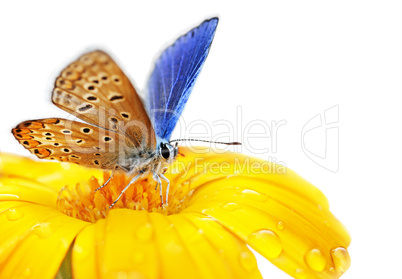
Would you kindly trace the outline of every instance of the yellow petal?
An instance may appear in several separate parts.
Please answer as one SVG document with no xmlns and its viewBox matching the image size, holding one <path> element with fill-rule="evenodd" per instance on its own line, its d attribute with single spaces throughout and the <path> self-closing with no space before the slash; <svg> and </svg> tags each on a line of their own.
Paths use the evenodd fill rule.
<svg viewBox="0 0 402 279">
<path fill-rule="evenodd" d="M 43 160 L 39 162 L 25 157 L 6 153 L 0 153 L 0 173 L 2 176 L 17 177 L 21 177 L 29 179 L 48 186 L 58 191 L 66 185 L 75 185 L 78 183 L 85 183 L 93 176 L 98 179 L 103 180 L 103 171 L 100 170 L 87 168 L 69 163 L 62 163 L 43 161 Z"/>
<path fill-rule="evenodd" d="M 167 216 L 161 214 L 123 209 L 112 209 L 107 217 L 90 226 L 84 221 L 65 229 L 71 240 L 80 229 L 87 226 L 78 236 L 72 252 L 73 271 L 76 278 L 175 278 L 188 278 L 188 274 L 202 278 L 260 278 L 254 256 L 246 247 L 245 242 L 280 268 L 296 278 L 337 278 L 349 268 L 350 260 L 347 250 L 350 238 L 345 228 L 330 212 L 327 199 L 320 191 L 290 170 L 271 163 L 237 154 L 192 153 L 188 148 L 180 148 L 185 157 L 179 157 L 166 174 L 172 185 L 170 194 L 178 205 L 176 210 L 160 212 L 177 212 L 178 214 Z M 55 194 L 66 185 L 84 185 L 93 175 L 102 181 L 103 177 L 101 171 L 70 165 L 55 163 L 39 163 L 3 153 L 0 157 L 0 182 L 4 186 L 0 195 L 0 200 L 13 200 L 17 199 L 54 206 Z M 0 245 L 0 260 L 11 259 L 11 264 L 6 266 L 0 261 L 0 272 L 8 274 L 17 268 L 17 255 L 29 263 L 27 272 L 33 272 L 30 268 L 38 259 L 33 250 L 23 254 L 10 248 L 16 243 L 22 242 L 21 251 L 28 251 L 28 245 L 35 247 L 29 237 L 32 233 L 23 226 L 15 226 L 14 238 L 6 238 Z M 63 240 L 65 228 L 55 221 L 62 217 L 43 218 L 45 210 L 39 205 L 30 204 L 34 210 L 29 219 L 39 225 L 39 232 L 46 235 L 53 231 L 53 226 L 59 229 L 59 238 Z M 16 208 L 9 209 L 13 202 L 0 202 L 6 210 L 0 214 L 9 221 L 21 218 L 21 212 Z M 60 250 L 54 260 L 59 265 L 68 248 Z M 60 216 L 59 212 L 48 208 L 50 216 Z M 72 218 L 61 215 L 69 225 Z M 35 224 L 27 222 L 29 229 Z M 53 245 L 54 241 L 40 245 Z M 40 197 L 35 198 L 35 191 Z M 21 171 L 21 167 L 29 171 Z"/>
<path fill-rule="evenodd" d="M 94 225 L 85 229 L 77 238 L 73 250 L 73 270 L 75 278 L 159 278 L 160 274 L 159 263 L 153 230 L 149 222 L 149 214 L 145 211 L 136 211 L 125 209 L 119 209 L 117 210 L 112 210 L 106 219 L 100 220 Z M 99 274 L 93 274 L 95 269 Z"/>
<path fill-rule="evenodd" d="M 238 154 L 213 156 L 206 155 L 203 160 L 198 159 L 198 163 L 188 167 L 186 176 L 175 177 L 176 183 L 190 184 L 195 191 L 189 199 L 184 212 L 198 212 L 216 219 L 226 228 L 232 232 L 273 263 L 292 276 L 298 278 L 337 278 L 350 266 L 350 259 L 346 249 L 350 243 L 350 237 L 343 225 L 331 214 L 327 200 L 319 190 L 288 169 L 283 172 L 278 172 L 281 168 L 272 164 L 269 172 L 263 173 L 258 171 L 256 164 L 266 165 L 265 161 L 254 159 Z M 228 169 L 216 171 L 211 166 L 215 164 L 229 163 Z M 184 160 L 190 162 L 200 156 L 185 152 Z M 246 167 L 254 164 L 254 173 Z M 240 168 L 246 166 L 245 170 Z"/>
<path fill-rule="evenodd" d="M 72 262 L 74 278 L 189 278 L 261 278 L 254 256 L 249 250 L 246 245 L 228 232 L 215 221 L 198 214 L 192 214 L 165 216 L 159 213 L 149 213 L 145 211 L 136 211 L 124 209 L 111 210 L 107 218 L 85 228 L 76 239 L 73 250 Z"/>
<path fill-rule="evenodd" d="M 68 217 L 53 209 L 40 205 L 15 201 L 2 201 L 0 205 L 0 274 L 1 278 L 21 278 L 25 277 L 34 278 L 52 278 L 56 275 L 57 271 L 73 240 L 80 230 L 88 224 L 82 221 Z"/>
<path fill-rule="evenodd" d="M 6 176 L 0 176 L 0 201 L 6 201 L 15 200 L 36 203 L 44 205 L 55 208 L 58 194 L 58 191 L 48 186 L 30 179 L 22 177 Z"/>
<path fill-rule="evenodd" d="M 189 213 L 170 216 L 173 224 L 178 228 L 177 230 L 184 242 L 189 252 L 190 252 L 200 271 L 201 278 L 262 278 L 258 270 L 256 260 L 253 254 L 242 241 L 235 237 L 228 231 L 221 226 L 218 221 L 200 214 Z"/>
<path fill-rule="evenodd" d="M 78 279 L 82 278 L 86 279 L 97 278 L 101 278 L 99 274 L 99 268 L 96 257 L 97 253 L 97 245 L 101 245 L 103 240 L 103 232 L 101 228 L 105 221 L 106 220 L 102 219 L 95 224 L 85 227 L 80 233 L 77 237 L 73 245 L 71 263 L 72 267 L 73 277 Z"/>
</svg>

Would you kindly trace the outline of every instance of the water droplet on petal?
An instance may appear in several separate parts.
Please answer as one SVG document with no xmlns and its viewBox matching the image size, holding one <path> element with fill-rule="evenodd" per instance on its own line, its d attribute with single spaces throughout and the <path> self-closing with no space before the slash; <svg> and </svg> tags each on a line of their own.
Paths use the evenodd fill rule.
<svg viewBox="0 0 402 279">
<path fill-rule="evenodd" d="M 263 194 L 264 193 L 259 193 L 253 190 L 247 189 L 246 189 L 241 192 L 242 193 L 242 197 L 256 201 L 263 202 L 264 202 L 268 199 L 267 195 Z"/>
<path fill-rule="evenodd" d="M 145 254 L 141 251 L 138 250 L 134 251 L 133 256 L 133 260 L 136 264 L 140 264 L 144 262 L 145 258 Z"/>
<path fill-rule="evenodd" d="M 205 241 L 204 232 L 202 229 L 200 229 L 195 233 L 191 234 L 186 240 L 189 244 L 195 244 L 200 243 L 204 241 Z"/>
<path fill-rule="evenodd" d="M 127 279 L 146 279 L 147 277 L 146 275 L 140 272 L 136 271 L 131 271 L 128 275 Z"/>
<path fill-rule="evenodd" d="M 296 271 L 295 278 L 298 279 L 306 279 L 307 277 L 307 276 L 303 269 L 300 268 L 296 269 Z"/>
<path fill-rule="evenodd" d="M 165 231 L 170 231 L 174 229 L 175 228 L 175 224 L 173 223 L 169 224 L 171 225 L 165 227 L 165 229 L 164 227 Z"/>
<path fill-rule="evenodd" d="M 117 274 L 117 279 L 127 279 L 128 277 L 127 272 L 123 271 L 119 271 Z"/>
<path fill-rule="evenodd" d="M 36 225 L 35 225 L 32 229 L 35 234 L 42 238 L 46 238 L 50 236 L 52 233 L 52 231 L 50 227 L 50 223 L 40 223 Z"/>
<path fill-rule="evenodd" d="M 23 276 L 28 277 L 30 277 L 32 273 L 31 269 L 30 268 L 26 268 L 23 272 Z"/>
<path fill-rule="evenodd" d="M 207 214 L 207 216 L 210 212 L 214 211 L 214 208 L 206 208 L 208 209 L 204 209 L 201 211 L 203 214 Z"/>
<path fill-rule="evenodd" d="M 87 258 L 89 254 L 88 251 L 88 250 L 83 249 L 83 247 L 76 244 L 73 247 L 73 251 L 75 252 L 74 256 L 78 259 L 76 260 L 83 260 Z"/>
<path fill-rule="evenodd" d="M 222 209 L 229 211 L 233 211 L 237 209 L 239 209 L 242 207 L 236 203 L 225 203 L 227 204 L 223 204 L 222 207 L 221 205 Z"/>
<path fill-rule="evenodd" d="M 73 249 L 75 251 L 73 252 L 80 253 L 80 254 L 83 253 L 84 250 L 81 246 L 77 245 L 74 245 Z"/>
<path fill-rule="evenodd" d="M 166 245 L 166 249 L 169 253 L 174 254 L 179 254 L 183 251 L 183 247 L 180 245 L 173 242 L 171 242 Z"/>
<path fill-rule="evenodd" d="M 7 211 L 7 218 L 11 221 L 16 221 L 20 219 L 24 216 L 24 214 L 22 210 L 18 208 L 12 208 Z"/>
<path fill-rule="evenodd" d="M 280 220 L 277 224 L 277 228 L 280 230 L 283 230 L 284 228 L 284 223 L 281 221 Z"/>
<path fill-rule="evenodd" d="M 305 255 L 305 260 L 308 266 L 313 270 L 319 272 L 323 271 L 326 265 L 326 261 L 324 256 L 322 252 L 318 249 L 310 249 Z"/>
<path fill-rule="evenodd" d="M 13 194 L 0 194 L 0 199 L 3 200 L 16 200 L 20 199 L 20 195 L 22 194 L 18 193 L 20 192 L 14 191 Z M 0 189 L 2 187 L 1 183 L 0 185 Z"/>
<path fill-rule="evenodd" d="M 149 241 L 153 236 L 153 228 L 151 224 L 149 223 L 148 223 L 138 228 L 137 233 L 137 238 L 142 241 Z"/>
<path fill-rule="evenodd" d="M 63 247 L 67 249 L 68 248 L 70 247 L 70 242 L 65 238 L 60 238 L 60 242 L 62 243 Z"/>
<path fill-rule="evenodd" d="M 335 268 L 338 272 L 343 273 L 350 267 L 351 261 L 349 254 L 346 248 L 342 247 L 339 247 L 332 250 L 331 251 L 331 256 L 334 263 Z"/>
<path fill-rule="evenodd" d="M 247 239 L 247 243 L 248 243 L 253 247 L 262 247 L 264 254 L 267 258 L 272 259 L 277 258 L 281 253 L 283 248 L 280 237 L 274 232 L 270 230 L 260 230 L 249 235 Z"/>
<path fill-rule="evenodd" d="M 63 169 L 68 170 L 70 169 L 71 165 L 71 164 L 66 162 L 62 162 L 61 165 Z"/>
<path fill-rule="evenodd" d="M 240 262 L 242 267 L 249 272 L 251 272 L 257 268 L 256 260 L 255 259 L 250 251 L 242 251 L 240 254 Z"/>
</svg>

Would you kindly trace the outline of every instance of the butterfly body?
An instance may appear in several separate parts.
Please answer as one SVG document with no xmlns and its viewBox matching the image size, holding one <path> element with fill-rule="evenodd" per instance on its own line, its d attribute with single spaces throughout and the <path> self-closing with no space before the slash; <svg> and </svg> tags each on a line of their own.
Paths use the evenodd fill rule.
<svg viewBox="0 0 402 279">
<path fill-rule="evenodd" d="M 134 176 L 115 202 L 119 199 L 125 190 L 141 176 L 151 172 L 161 191 L 161 179 L 170 184 L 164 175 L 168 165 L 174 161 L 178 153 L 178 146 L 170 144 L 170 136 L 179 118 L 191 92 L 193 85 L 208 54 L 218 22 L 218 18 L 211 18 L 182 36 L 172 45 L 164 50 L 156 62 L 147 85 L 147 109 L 128 78 L 108 54 L 99 50 L 84 54 L 64 69 L 56 80 L 51 101 L 58 107 L 82 120 L 80 121 L 54 118 L 25 121 L 17 125 L 12 131 L 13 135 L 22 145 L 39 158 L 75 163 L 89 167 L 99 168 L 114 171 L 120 169 Z M 108 183 L 109 179 L 102 187 Z"/>
<path fill-rule="evenodd" d="M 130 174 L 137 173 L 146 173 L 150 171 L 153 173 L 164 173 L 166 170 L 168 165 L 176 159 L 178 152 L 177 146 L 173 146 L 168 143 L 161 143 L 157 149 L 151 152 L 139 152 L 136 150 L 132 150 L 131 152 L 127 152 L 124 156 L 124 160 L 122 160 L 116 165 L 120 168 Z"/>
</svg>

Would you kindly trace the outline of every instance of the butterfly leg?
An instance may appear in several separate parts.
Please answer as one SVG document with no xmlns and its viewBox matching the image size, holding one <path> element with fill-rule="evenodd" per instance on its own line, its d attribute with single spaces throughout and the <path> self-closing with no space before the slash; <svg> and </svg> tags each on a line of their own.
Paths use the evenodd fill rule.
<svg viewBox="0 0 402 279">
<path fill-rule="evenodd" d="M 94 192 L 96 192 L 106 186 L 110 181 L 113 177 L 114 175 L 114 171 L 115 173 L 116 168 L 114 168 L 110 176 L 105 183 L 101 186 L 97 188 L 96 188 Z"/>
<path fill-rule="evenodd" d="M 166 197 L 166 205 L 168 205 L 168 197 L 170 185 L 170 181 L 163 175 L 165 174 L 160 173 L 159 176 L 164 180 L 167 182 Z"/>
<path fill-rule="evenodd" d="M 130 186 L 132 184 L 136 181 L 137 181 L 139 177 L 140 177 L 142 173 L 140 173 L 133 178 L 131 180 L 127 186 L 123 189 L 117 198 L 109 207 L 110 208 L 112 208 L 119 200 L 123 194 Z"/>
<path fill-rule="evenodd" d="M 163 205 L 163 196 L 162 187 L 162 183 L 159 176 L 158 175 L 154 175 L 154 178 L 157 183 L 156 189 L 159 185 L 160 196 L 161 200 L 161 204 Z"/>
</svg>

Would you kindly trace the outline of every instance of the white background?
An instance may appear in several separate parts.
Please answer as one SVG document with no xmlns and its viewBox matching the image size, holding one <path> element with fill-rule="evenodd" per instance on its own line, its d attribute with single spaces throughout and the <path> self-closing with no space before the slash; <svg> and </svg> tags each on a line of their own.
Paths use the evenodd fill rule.
<svg viewBox="0 0 402 279">
<path fill-rule="evenodd" d="M 246 124 L 259 119 L 271 125 L 271 121 L 287 121 L 276 132 L 276 153 L 272 149 L 272 138 L 254 139 L 253 147 L 271 149 L 259 155 L 243 147 L 242 152 L 263 158 L 282 162 L 322 190 L 329 200 L 332 211 L 351 232 L 352 243 L 349 249 L 352 259 L 351 269 L 341 278 L 401 278 L 402 197 L 401 184 L 401 125 L 402 29 L 400 1 L 268 1 L 264 2 L 242 1 L 213 2 L 203 1 L 174 2 L 66 1 L 1 1 L 0 8 L 0 147 L 2 151 L 30 155 L 12 137 L 10 129 L 23 120 L 68 115 L 51 104 L 50 95 L 55 77 L 64 66 L 88 49 L 101 48 L 110 52 L 139 88 L 143 88 L 153 62 L 160 50 L 181 34 L 210 16 L 220 15 L 220 21 L 212 48 L 183 116 L 187 123 L 202 120 L 211 125 L 218 120 L 228 120 L 238 127 L 231 139 L 242 141 Z M 334 171 L 327 170 L 309 158 L 302 149 L 301 138 L 303 126 L 315 116 L 334 106 L 339 109 L 339 122 L 333 124 L 327 134 L 328 156 L 320 162 Z M 315 154 L 325 154 L 325 127 L 313 131 L 305 137 L 306 148 Z M 260 257 L 259 264 L 264 278 L 290 278 Z M 236 122 L 239 106 L 242 111 L 242 129 Z M 212 137 L 223 131 L 212 126 Z M 255 126 L 253 132 L 262 132 L 262 127 Z M 177 130 L 172 137 L 181 136 Z M 331 111 L 333 118 L 337 111 Z"/>
</svg>

